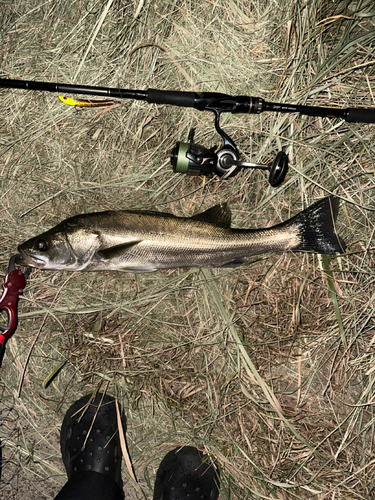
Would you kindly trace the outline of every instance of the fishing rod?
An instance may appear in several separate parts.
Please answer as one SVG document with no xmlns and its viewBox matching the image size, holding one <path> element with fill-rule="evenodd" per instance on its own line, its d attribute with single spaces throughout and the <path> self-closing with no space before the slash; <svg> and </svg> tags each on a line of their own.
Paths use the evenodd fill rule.
<svg viewBox="0 0 375 500">
<path fill-rule="evenodd" d="M 233 140 L 220 128 L 220 117 L 222 113 L 243 114 L 259 114 L 265 112 L 296 113 L 307 116 L 340 118 L 353 123 L 375 123 L 375 108 L 335 108 L 267 102 L 263 98 L 247 96 L 233 96 L 221 93 L 211 92 L 188 92 L 150 89 L 144 90 L 135 90 L 32 81 L 5 79 L 0 79 L 0 87 L 63 93 L 75 93 L 113 98 L 140 100 L 152 104 L 164 104 L 192 108 L 202 111 L 212 111 L 215 116 L 215 128 L 223 141 L 223 146 L 216 151 L 214 147 L 209 149 L 193 143 L 194 130 L 189 133 L 188 143 L 178 142 L 171 152 L 171 163 L 174 171 L 191 175 L 211 175 L 215 174 L 221 177 L 226 177 L 234 175 L 242 168 L 257 168 L 269 171 L 269 183 L 274 187 L 279 186 L 285 178 L 288 168 L 288 157 L 283 151 L 279 152 L 273 162 L 267 165 L 240 161 L 239 152 Z"/>
</svg>

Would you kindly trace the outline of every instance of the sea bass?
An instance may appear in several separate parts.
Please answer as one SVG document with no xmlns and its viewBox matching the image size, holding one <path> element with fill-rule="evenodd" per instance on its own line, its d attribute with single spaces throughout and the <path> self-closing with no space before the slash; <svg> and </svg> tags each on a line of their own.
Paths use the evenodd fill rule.
<svg viewBox="0 0 375 500">
<path fill-rule="evenodd" d="M 231 213 L 226 204 L 220 204 L 190 218 L 177 217 L 167 213 L 140 211 L 110 211 L 78 215 L 67 219 L 48 231 L 25 242 L 18 247 L 19 254 L 17 264 L 44 269 L 80 271 L 112 270 L 139 273 L 151 272 L 161 269 L 188 267 L 206 268 L 237 267 L 247 262 L 254 255 L 287 251 L 313 251 L 324 254 L 343 253 L 345 245 L 339 236 L 335 235 L 335 223 L 339 207 L 339 199 L 332 196 L 320 200 L 287 221 L 269 228 L 259 229 L 239 229 L 231 228 Z"/>
</svg>

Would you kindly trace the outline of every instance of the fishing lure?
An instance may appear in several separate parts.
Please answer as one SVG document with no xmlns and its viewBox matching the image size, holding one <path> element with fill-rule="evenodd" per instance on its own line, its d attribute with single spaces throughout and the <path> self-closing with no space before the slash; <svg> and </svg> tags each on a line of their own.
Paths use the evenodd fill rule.
<svg viewBox="0 0 375 500">
<path fill-rule="evenodd" d="M 76 100 L 76 99 L 64 96 L 59 96 L 59 99 L 64 103 L 70 106 L 85 107 L 101 107 L 113 105 L 114 102 L 109 100 L 102 101 L 94 100 Z"/>
</svg>

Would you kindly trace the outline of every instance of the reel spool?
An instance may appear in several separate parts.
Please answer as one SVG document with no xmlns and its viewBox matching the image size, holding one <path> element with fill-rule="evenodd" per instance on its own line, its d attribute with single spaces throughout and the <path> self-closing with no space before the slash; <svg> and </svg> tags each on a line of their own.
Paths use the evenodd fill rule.
<svg viewBox="0 0 375 500">
<path fill-rule="evenodd" d="M 253 168 L 265 170 L 269 171 L 269 184 L 273 187 L 278 187 L 284 180 L 288 170 L 288 156 L 282 151 L 279 152 L 273 162 L 266 164 L 253 163 L 240 161 L 238 151 L 231 139 L 225 133 L 224 143 L 224 147 L 215 152 L 215 146 L 209 149 L 193 143 L 194 133 L 194 128 L 189 132 L 188 143 L 178 142 L 171 152 L 171 163 L 174 172 L 184 173 L 188 175 L 199 176 L 197 175 L 211 176 L 216 174 L 220 177 L 225 178 L 236 175 L 243 168 Z"/>
</svg>

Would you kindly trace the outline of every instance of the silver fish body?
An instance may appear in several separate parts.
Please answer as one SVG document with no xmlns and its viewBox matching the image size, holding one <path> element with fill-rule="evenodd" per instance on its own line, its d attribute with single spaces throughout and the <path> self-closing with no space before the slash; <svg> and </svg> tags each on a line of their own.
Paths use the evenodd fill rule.
<svg viewBox="0 0 375 500">
<path fill-rule="evenodd" d="M 286 251 L 314 251 L 327 254 L 342 253 L 345 247 L 344 242 L 334 233 L 334 228 L 339 206 L 339 200 L 333 196 L 319 201 L 285 222 L 267 229 L 234 229 L 230 227 L 230 211 L 226 204 L 221 204 L 190 218 L 176 217 L 170 214 L 152 212 L 130 211 L 112 211 L 78 215 L 67 219 L 48 231 L 27 241 L 19 246 L 18 264 L 44 269 L 65 270 L 75 271 L 82 270 L 88 271 L 111 270 L 141 273 L 171 268 L 190 267 L 235 267 L 246 263 L 250 256 L 267 253 L 278 253 Z"/>
</svg>

